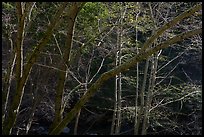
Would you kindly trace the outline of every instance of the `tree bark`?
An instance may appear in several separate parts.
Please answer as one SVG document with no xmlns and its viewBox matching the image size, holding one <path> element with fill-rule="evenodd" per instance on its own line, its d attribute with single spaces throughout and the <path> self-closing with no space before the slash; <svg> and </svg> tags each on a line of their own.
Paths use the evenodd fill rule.
<svg viewBox="0 0 204 137">
<path fill-rule="evenodd" d="M 17 61 L 16 72 L 17 86 L 15 95 L 11 104 L 11 108 L 9 108 L 8 117 L 4 122 L 3 127 L 3 134 L 11 134 L 12 128 L 15 123 L 17 114 L 18 114 L 20 105 L 21 103 L 24 92 L 24 88 L 26 84 L 29 74 L 31 71 L 33 65 L 39 55 L 40 51 L 47 43 L 56 25 L 59 20 L 62 13 L 67 5 L 67 3 L 63 3 L 59 9 L 59 10 L 55 16 L 54 15 L 53 21 L 48 27 L 47 31 L 46 31 L 44 36 L 40 41 L 29 58 L 27 63 L 25 66 L 24 70 L 23 72 L 22 65 L 22 57 L 23 59 L 22 53 L 23 49 L 22 49 L 24 29 L 25 25 L 25 19 L 27 15 L 28 12 L 23 13 L 21 6 L 23 6 L 21 4 L 17 4 L 18 13 L 19 27 L 18 32 L 16 52 L 17 54 Z M 29 10 L 24 10 L 27 11 Z"/>
<path fill-rule="evenodd" d="M 50 128 L 50 132 L 56 124 L 60 122 L 61 122 L 62 118 L 63 110 L 63 100 L 64 88 L 65 82 L 67 75 L 67 71 L 66 71 L 69 67 L 71 48 L 72 50 L 72 45 L 75 21 L 77 15 L 80 10 L 81 6 L 81 3 L 72 3 L 70 6 L 68 11 L 66 12 L 68 13 L 67 18 L 68 20 L 67 33 L 66 49 L 64 53 L 63 57 L 61 61 L 61 67 L 60 65 L 62 71 L 59 71 L 59 78 L 56 91 L 55 106 L 55 117 L 53 122 Z"/>
<path fill-rule="evenodd" d="M 15 75 L 17 88 L 18 89 L 23 72 L 23 48 L 24 32 L 26 17 L 25 3 L 19 2 L 17 2 L 16 5 L 17 12 L 18 24 L 17 36 L 16 40 L 16 44 L 14 50 L 15 48 L 16 58 L 16 73 Z M 9 123 L 5 122 L 4 125 L 4 133 L 7 134 L 11 134 L 12 128 L 16 120 L 16 116 L 18 112 L 19 107 L 20 105 L 12 104 L 10 109 L 9 107 L 8 122 Z M 20 91 L 19 93 L 17 89 L 14 100 L 18 101 L 20 103 L 22 99 L 22 96 Z"/>
</svg>

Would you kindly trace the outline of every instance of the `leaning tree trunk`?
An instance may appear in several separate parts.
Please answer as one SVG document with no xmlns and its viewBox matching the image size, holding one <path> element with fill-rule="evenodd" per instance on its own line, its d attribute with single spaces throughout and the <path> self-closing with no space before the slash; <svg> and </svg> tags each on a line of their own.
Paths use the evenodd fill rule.
<svg viewBox="0 0 204 137">
<path fill-rule="evenodd" d="M 67 5 L 67 3 L 63 3 L 59 8 L 59 10 L 54 17 L 52 22 L 48 27 L 47 31 L 46 31 L 44 36 L 34 50 L 28 59 L 28 61 L 25 67 L 23 71 L 23 65 L 22 67 L 23 62 L 23 58 L 22 54 L 23 50 L 23 43 L 25 24 L 26 18 L 29 11 L 28 7 L 32 8 L 30 6 L 26 6 L 24 11 L 23 3 L 17 3 L 18 21 L 18 28 L 17 37 L 16 48 L 14 48 L 16 51 L 17 56 L 16 61 L 16 77 L 17 83 L 16 92 L 12 100 L 11 106 L 9 109 L 8 113 L 8 117 L 5 121 L 4 119 L 3 128 L 3 134 L 7 134 L 5 135 L 11 134 L 12 129 L 15 123 L 17 115 L 19 112 L 19 110 L 24 92 L 24 89 L 29 75 L 31 71 L 32 67 L 40 53 L 42 49 L 47 43 L 53 31 L 60 19 L 60 17 L 64 10 Z"/>
<path fill-rule="evenodd" d="M 21 92 L 18 92 L 18 89 L 20 85 L 20 81 L 23 73 L 23 50 L 24 32 L 25 34 L 24 30 L 26 22 L 26 18 L 27 14 L 25 3 L 17 2 L 16 5 L 17 12 L 18 24 L 18 29 L 17 34 L 16 43 L 14 46 L 15 51 L 16 55 L 16 73 L 15 75 L 17 88 L 16 93 L 14 100 L 15 100 L 20 103 L 22 99 L 22 95 Z M 4 124 L 4 134 L 11 134 L 12 128 L 16 120 L 16 116 L 18 112 L 19 108 L 19 105 L 13 103 L 9 109 L 8 119 Z"/>
<path fill-rule="evenodd" d="M 66 12 L 68 13 L 67 18 L 68 21 L 67 30 L 66 48 L 66 49 L 63 56 L 61 61 L 61 65 L 60 67 L 61 71 L 59 71 L 59 77 L 56 91 L 55 104 L 55 117 L 53 122 L 49 130 L 52 131 L 56 124 L 60 122 L 61 122 L 63 114 L 63 101 L 64 89 L 65 81 L 67 78 L 67 70 L 69 67 L 71 48 L 72 50 L 72 45 L 75 21 L 77 15 L 84 3 L 72 3 L 69 7 L 68 11 Z"/>
<path fill-rule="evenodd" d="M 5 116 L 7 112 L 7 108 L 10 92 L 11 82 L 13 75 L 14 68 L 16 60 L 16 54 L 13 49 L 13 41 L 9 36 L 8 40 L 9 39 L 11 46 L 11 51 L 10 49 L 11 54 L 11 58 L 8 64 L 9 64 L 8 67 L 8 71 L 5 75 L 4 77 L 4 81 L 2 87 L 3 85 L 2 98 L 2 104 L 3 108 L 2 111 L 2 125 L 3 125 L 5 118 Z"/>
</svg>

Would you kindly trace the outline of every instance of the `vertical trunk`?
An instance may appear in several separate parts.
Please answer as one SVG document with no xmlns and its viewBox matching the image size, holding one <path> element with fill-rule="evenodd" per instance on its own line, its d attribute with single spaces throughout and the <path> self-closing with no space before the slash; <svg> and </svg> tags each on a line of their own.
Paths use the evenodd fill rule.
<svg viewBox="0 0 204 137">
<path fill-rule="evenodd" d="M 151 71 L 150 76 L 148 90 L 147 96 L 144 112 L 144 116 L 142 128 L 142 133 L 140 134 L 145 135 L 146 135 L 147 125 L 148 118 L 149 114 L 149 109 L 151 105 L 152 90 L 151 88 L 152 84 L 152 80 L 153 76 L 152 77 L 153 73 L 154 65 L 153 60 L 151 66 Z"/>
<path fill-rule="evenodd" d="M 26 13 L 24 13 L 25 4 L 21 3 L 22 2 L 17 2 L 16 5 L 18 21 L 18 27 L 16 43 L 14 50 L 15 48 L 16 58 L 16 76 L 15 74 L 16 79 L 16 83 L 17 87 L 16 91 L 16 95 L 14 96 L 18 97 L 13 99 L 17 101 L 17 102 L 21 102 L 22 98 L 22 96 L 21 92 L 18 92 L 18 87 L 19 89 L 20 81 L 23 73 L 23 45 L 24 35 L 25 21 Z M 6 121 L 4 124 L 4 134 L 11 134 L 12 128 L 16 120 L 16 116 L 18 112 L 19 108 L 20 105 L 16 104 L 12 104 L 11 107 L 10 109 L 9 107 L 8 121 L 7 119 L 8 123 Z M 13 111 L 14 109 L 14 113 Z"/>
<path fill-rule="evenodd" d="M 39 44 L 33 52 L 28 61 L 28 62 L 25 67 L 24 72 L 23 71 L 23 66 L 22 68 L 23 60 L 23 43 L 25 24 L 26 18 L 28 13 L 30 9 L 26 9 L 30 7 L 22 3 L 17 3 L 16 5 L 17 10 L 18 22 L 18 28 L 17 37 L 16 48 L 14 48 L 16 53 L 16 81 L 17 85 L 16 88 L 16 92 L 13 99 L 12 100 L 11 107 L 9 108 L 8 117 L 5 121 L 4 119 L 3 130 L 3 134 L 11 134 L 12 129 L 15 123 L 17 114 L 18 114 L 20 105 L 21 103 L 24 92 L 24 88 L 25 86 L 32 67 L 37 57 L 38 57 L 39 51 L 47 43 L 52 32 L 57 22 L 56 20 L 59 19 L 59 18 L 67 4 L 66 3 L 62 4 L 58 13 L 56 14 L 55 19 L 52 23 L 48 28 L 46 32 L 45 37 L 41 40 Z M 24 11 L 24 7 L 26 7 L 25 9 Z"/>
<path fill-rule="evenodd" d="M 151 59 L 153 60 L 151 66 L 151 76 L 149 84 L 147 99 L 145 109 L 144 118 L 142 130 L 142 135 L 146 135 L 147 129 L 148 128 L 149 114 L 150 113 L 149 110 L 150 110 L 153 97 L 153 93 L 155 85 L 156 77 L 157 64 L 158 60 L 158 56 L 156 54 L 154 59 L 154 57 Z"/>
<path fill-rule="evenodd" d="M 8 102 L 10 91 L 11 82 L 13 74 L 15 64 L 16 60 L 16 54 L 13 49 L 13 41 L 10 35 L 9 35 L 8 39 L 9 39 L 11 47 L 10 54 L 11 52 L 10 58 L 11 58 L 9 62 L 8 69 L 7 68 L 8 72 L 7 71 L 4 77 L 4 84 L 1 86 L 3 86 L 2 97 L 2 107 L 3 105 L 2 114 L 2 126 L 3 124 L 5 119 L 5 115 L 7 112 L 7 108 Z"/>
<path fill-rule="evenodd" d="M 121 122 L 121 100 L 122 88 L 121 77 L 121 73 L 119 73 L 118 78 L 117 80 L 116 78 L 116 82 L 118 82 L 117 86 L 119 87 L 115 89 L 119 89 L 115 91 L 117 92 L 117 112 L 116 117 L 117 115 L 116 122 L 116 128 L 115 133 L 118 134 L 119 134 L 120 130 Z M 119 49 L 118 62 L 119 60 L 118 65 L 121 65 L 121 47 L 122 45 L 121 40 L 122 36 L 121 38 L 122 35 L 121 30 L 122 30 L 121 28 L 119 35 L 120 33 L 119 40 L 119 47 L 118 51 Z"/>
<path fill-rule="evenodd" d="M 116 133 L 116 132 L 118 129 L 118 117 L 119 111 L 118 113 L 119 101 L 119 95 L 120 97 L 119 93 L 120 83 L 120 79 L 119 81 L 120 77 L 121 76 L 117 75 L 115 77 L 115 97 L 114 110 L 112 122 L 111 131 L 111 135 L 117 134 Z M 119 43 L 120 35 L 120 30 L 121 29 L 117 28 L 117 42 L 116 46 L 115 61 L 115 67 L 119 66 L 120 54 L 120 41 Z"/>
<path fill-rule="evenodd" d="M 26 133 L 27 135 L 29 131 L 33 121 L 33 117 L 35 113 L 37 106 L 39 105 L 43 98 L 44 97 L 39 95 L 41 94 L 37 95 L 34 95 L 33 93 L 33 103 L 31 109 L 29 113 L 30 115 L 28 119 L 28 122 L 26 128 Z M 38 88 L 37 86 L 34 92 L 37 92 Z"/>
<path fill-rule="evenodd" d="M 118 97 L 117 92 L 118 90 L 117 89 L 118 85 L 117 87 L 117 80 L 118 82 L 117 78 L 118 79 L 116 74 L 115 79 L 115 94 L 114 92 L 115 97 L 114 108 L 113 107 L 114 111 L 113 109 L 113 115 L 111 127 L 111 133 L 109 134 L 114 135 L 115 130 L 116 126 L 115 128 L 116 124 L 116 120 L 117 116 L 116 117 L 117 111 L 117 104 L 118 100 L 117 97 Z M 117 61 L 118 55 L 117 48 L 116 50 L 116 54 L 115 63 L 115 67 L 117 65 Z"/>
<path fill-rule="evenodd" d="M 134 135 L 137 135 L 138 133 L 137 124 L 139 124 L 140 120 L 139 122 L 138 111 L 137 113 L 138 109 L 137 110 L 138 106 L 138 99 L 139 85 L 139 63 L 137 63 L 136 68 L 137 73 L 136 76 L 136 90 L 135 105 L 135 114 L 134 129 Z M 136 46 L 137 54 L 139 54 L 139 48 L 137 44 L 138 39 L 136 38 L 138 37 L 137 34 L 138 34 L 137 31 L 137 23 L 136 26 L 135 25 L 136 29 L 136 37 L 135 42 L 136 40 L 136 44 L 137 48 Z M 140 10 L 136 15 L 136 23 L 137 21 L 137 19 L 140 13 Z"/>
<path fill-rule="evenodd" d="M 139 84 L 139 66 L 138 68 L 139 63 L 137 63 L 137 67 L 136 68 L 137 72 L 136 77 L 137 78 L 136 81 L 136 88 L 135 103 L 135 114 L 134 129 L 134 135 L 135 135 L 139 134 L 136 132 L 139 132 L 135 129 L 137 129 L 136 126 L 138 123 L 139 125 L 139 121 L 138 117 L 139 119 L 138 115 L 138 111 L 137 113 L 138 109 L 138 92 L 139 88 L 138 90 Z"/>
<path fill-rule="evenodd" d="M 161 49 L 159 54 L 159 52 L 155 52 L 157 53 L 152 57 L 151 72 L 151 83 L 149 87 L 150 87 L 148 91 L 149 91 L 148 94 L 147 105 L 146 103 L 145 110 L 145 114 L 143 123 L 142 134 L 145 135 L 147 134 L 148 123 L 149 119 L 149 113 L 150 113 L 149 111 L 151 106 L 153 95 L 153 93 L 155 85 L 156 77 L 156 73 L 158 62 L 158 58 L 161 52 Z M 151 3 L 149 3 L 150 13 L 151 18 L 154 24 L 153 34 L 154 32 L 155 34 L 155 32 L 157 28 L 157 27 L 154 15 L 153 16 L 153 11 L 151 5 Z M 156 39 L 153 46 L 156 46 L 157 44 L 157 42 Z"/>
<path fill-rule="evenodd" d="M 84 95 L 85 95 L 88 89 L 89 78 L 90 76 L 91 64 L 93 59 L 94 53 L 94 49 L 93 47 L 91 57 L 89 61 L 86 74 L 85 79 L 85 83 L 84 88 L 85 86 L 84 91 Z M 81 112 L 81 109 L 80 109 L 76 117 L 76 119 L 74 129 L 74 135 L 77 135 L 78 125 Z"/>
<path fill-rule="evenodd" d="M 138 118 L 137 122 L 135 126 L 135 135 L 138 135 L 139 133 L 140 122 L 142 121 L 142 116 L 144 109 L 145 105 L 144 104 L 144 93 L 146 86 L 147 75 L 149 64 L 149 57 L 146 61 L 145 67 L 144 74 L 143 82 L 141 91 L 140 92 L 140 97 L 141 103 L 140 108 L 138 114 Z"/>
<path fill-rule="evenodd" d="M 57 87 L 56 91 L 55 106 L 55 117 L 53 122 L 50 128 L 50 131 L 54 130 L 53 129 L 57 124 L 57 123 L 61 122 L 63 114 L 63 100 L 64 88 L 65 82 L 67 75 L 67 71 L 65 71 L 69 68 L 70 56 L 72 46 L 72 42 L 74 30 L 75 20 L 77 15 L 80 10 L 81 6 L 81 3 L 72 3 L 69 8 L 68 15 L 67 14 L 68 23 L 67 30 L 67 34 L 66 49 L 64 53 L 63 58 L 61 61 L 61 68 L 59 68 L 63 71 L 59 71 L 59 78 Z"/>
<path fill-rule="evenodd" d="M 115 134 L 117 126 L 118 110 L 118 77 L 120 76 L 116 75 L 115 78 L 115 94 L 114 92 L 115 97 L 114 108 L 113 112 L 114 110 L 113 115 L 111 129 L 111 133 L 109 134 L 113 135 Z M 119 61 L 119 28 L 117 28 L 117 39 L 116 48 L 115 52 L 116 50 L 115 57 L 115 67 L 117 67 L 119 62 L 118 59 Z"/>
<path fill-rule="evenodd" d="M 118 134 L 120 133 L 121 121 L 121 106 L 122 108 L 121 103 L 122 89 L 121 74 L 120 72 L 118 76 L 118 82 L 117 80 L 118 84 L 117 99 L 118 99 L 117 106 L 117 118 L 116 125 L 116 129 L 115 133 Z M 119 27 L 118 40 L 118 66 L 120 66 L 121 65 L 122 51 L 121 52 L 122 45 L 123 29 L 122 27 L 123 21 L 122 11 L 121 12 L 121 19 L 120 24 L 121 26 Z"/>
<path fill-rule="evenodd" d="M 121 109 L 122 105 L 121 102 L 122 90 L 121 73 L 119 73 L 119 74 L 115 76 L 115 101 L 113 117 L 111 129 L 111 134 L 118 134 L 120 133 L 121 121 Z M 123 26 L 123 21 L 126 11 L 127 6 L 126 4 L 124 11 L 121 9 L 120 8 L 120 13 L 119 26 L 117 32 L 117 43 L 116 52 L 115 65 L 116 67 L 121 65 L 122 52 L 121 47 L 122 49 L 122 41 L 123 33 L 123 29 L 122 24 Z M 123 6 L 122 4 L 121 6 Z"/>
</svg>

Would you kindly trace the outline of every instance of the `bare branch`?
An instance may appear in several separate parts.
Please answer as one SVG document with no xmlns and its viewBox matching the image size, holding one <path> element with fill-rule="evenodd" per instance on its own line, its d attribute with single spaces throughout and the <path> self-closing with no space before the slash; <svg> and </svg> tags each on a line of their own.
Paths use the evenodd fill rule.
<svg viewBox="0 0 204 137">
<path fill-rule="evenodd" d="M 183 19 L 190 16 L 196 12 L 197 11 L 202 9 L 202 5 L 197 5 L 195 6 L 179 15 L 180 16 L 175 17 L 174 19 L 163 26 L 158 30 L 155 33 L 152 37 L 147 40 L 141 49 L 141 51 L 143 51 L 147 49 L 151 43 L 155 40 L 161 35 L 165 32 L 163 31 L 165 31 L 173 26 Z"/>
</svg>

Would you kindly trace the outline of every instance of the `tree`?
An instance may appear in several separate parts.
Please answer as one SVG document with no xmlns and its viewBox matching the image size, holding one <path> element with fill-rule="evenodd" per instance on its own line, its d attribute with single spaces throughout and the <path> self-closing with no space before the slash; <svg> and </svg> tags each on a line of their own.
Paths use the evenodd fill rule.
<svg viewBox="0 0 204 137">
<path fill-rule="evenodd" d="M 60 68 L 62 71 L 59 72 L 59 78 L 57 87 L 56 92 L 57 92 L 56 96 L 55 105 L 55 118 L 52 125 L 50 129 L 52 132 L 52 127 L 53 127 L 62 120 L 63 108 L 63 101 L 64 87 L 67 74 L 67 71 L 65 71 L 69 68 L 70 64 L 70 55 L 72 47 L 73 36 L 75 21 L 76 18 L 78 13 L 82 7 L 85 3 L 72 3 L 74 4 L 70 4 L 69 9 L 70 10 L 66 12 L 68 13 L 67 16 L 68 23 L 67 30 L 67 34 L 66 49 L 64 53 L 60 64 L 62 65 Z"/>
<path fill-rule="evenodd" d="M 33 65 L 37 58 L 39 54 L 39 52 L 46 44 L 51 36 L 53 31 L 57 24 L 60 17 L 68 3 L 63 3 L 54 17 L 51 23 L 48 27 L 46 32 L 44 36 L 34 50 L 30 56 L 24 69 L 23 68 L 23 42 L 25 30 L 26 19 L 30 10 L 31 10 L 32 4 L 30 3 L 23 3 L 19 2 L 21 3 L 16 3 L 17 12 L 19 25 L 17 35 L 17 39 L 16 52 L 17 56 L 16 58 L 17 62 L 16 67 L 16 76 L 17 82 L 16 93 L 14 97 L 10 109 L 9 107 L 8 118 L 4 121 L 3 126 L 3 133 L 6 134 L 11 134 L 12 128 L 15 123 L 17 114 L 18 114 L 20 105 L 21 103 L 24 92 L 24 88 L 26 84 L 28 77 Z"/>
<path fill-rule="evenodd" d="M 114 76 L 122 72 L 127 70 L 138 62 L 145 59 L 146 58 L 154 53 L 155 53 L 160 50 L 168 47 L 168 46 L 184 39 L 192 36 L 198 34 L 202 33 L 202 29 L 198 29 L 183 33 L 176 36 L 164 42 L 159 44 L 156 46 L 152 48 L 148 48 L 154 41 L 157 38 L 162 34 L 164 33 L 164 31 L 170 28 L 174 25 L 180 21 L 185 17 L 187 17 L 191 15 L 195 12 L 201 9 L 202 6 L 201 5 L 197 5 L 187 11 L 183 12 L 183 13 L 176 17 L 171 21 L 167 23 L 156 31 L 157 32 L 151 36 L 144 44 L 139 54 L 134 57 L 125 63 L 101 75 L 97 81 L 93 84 L 75 105 L 73 109 L 69 112 L 59 125 L 56 126 L 53 131 L 50 132 L 50 134 L 59 134 L 66 125 L 74 118 L 77 113 L 81 108 L 89 99 L 91 97 L 92 97 L 97 90 L 105 81 Z"/>
<path fill-rule="evenodd" d="M 117 74 L 115 77 L 115 97 L 114 110 L 112 123 L 111 128 L 111 134 L 119 134 L 121 125 L 121 112 L 122 102 L 121 98 L 122 90 L 122 77 L 120 72 L 118 76 Z M 117 42 L 116 46 L 115 61 L 115 67 L 120 66 L 122 62 L 122 51 L 123 39 L 122 41 L 123 35 L 123 22 L 127 9 L 127 5 L 125 5 L 124 9 L 122 8 L 120 9 L 119 14 L 119 23 L 117 29 Z M 122 3 L 120 7 L 123 7 L 123 3 Z"/>
</svg>

